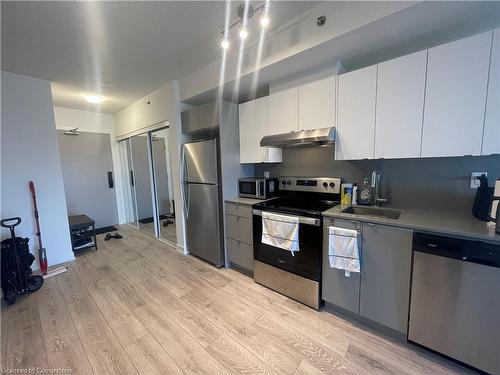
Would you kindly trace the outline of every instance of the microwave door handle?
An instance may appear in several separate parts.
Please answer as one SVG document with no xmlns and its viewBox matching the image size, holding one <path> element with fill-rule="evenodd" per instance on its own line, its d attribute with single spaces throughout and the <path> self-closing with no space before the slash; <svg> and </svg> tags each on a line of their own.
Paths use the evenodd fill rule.
<svg viewBox="0 0 500 375">
<path fill-rule="evenodd" d="M 258 180 L 254 183 L 256 183 L 256 197 L 259 198 L 261 197 L 260 186 L 260 182 Z"/>
</svg>

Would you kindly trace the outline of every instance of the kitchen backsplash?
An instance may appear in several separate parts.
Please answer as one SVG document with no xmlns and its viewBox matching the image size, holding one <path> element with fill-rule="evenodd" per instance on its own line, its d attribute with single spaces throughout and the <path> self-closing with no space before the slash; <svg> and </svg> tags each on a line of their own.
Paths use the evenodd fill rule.
<svg viewBox="0 0 500 375">
<path fill-rule="evenodd" d="M 372 171 L 376 168 L 382 171 L 382 196 L 388 195 L 389 201 L 388 207 L 431 209 L 440 209 L 456 211 L 470 211 L 472 206 L 476 189 L 469 189 L 470 172 L 487 172 L 491 187 L 500 175 L 500 155 L 474 157 L 470 156 L 447 158 L 389 159 L 346 161 L 334 161 L 334 150 L 332 146 L 322 148 L 295 148 L 283 149 L 283 162 L 279 164 L 259 164 L 255 166 L 256 176 L 262 176 L 265 171 L 270 171 L 271 177 L 288 176 L 307 176 L 316 177 L 327 176 L 342 177 L 344 182 L 355 182 L 359 185 L 364 177 L 370 177 Z"/>
</svg>

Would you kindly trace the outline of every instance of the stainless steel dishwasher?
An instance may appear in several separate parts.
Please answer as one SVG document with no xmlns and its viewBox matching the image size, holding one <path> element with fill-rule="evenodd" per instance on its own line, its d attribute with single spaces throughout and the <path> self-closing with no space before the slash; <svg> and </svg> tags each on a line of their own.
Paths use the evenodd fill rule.
<svg viewBox="0 0 500 375">
<path fill-rule="evenodd" d="M 416 233 L 413 245 L 414 251 L 408 340 L 428 348 L 478 369 L 493 374 L 500 374 L 500 245 L 482 242 Z"/>
</svg>

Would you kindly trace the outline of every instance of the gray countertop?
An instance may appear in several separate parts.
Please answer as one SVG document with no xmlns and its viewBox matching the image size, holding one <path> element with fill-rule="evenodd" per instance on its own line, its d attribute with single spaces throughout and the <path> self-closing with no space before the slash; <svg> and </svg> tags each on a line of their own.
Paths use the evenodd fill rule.
<svg viewBox="0 0 500 375">
<path fill-rule="evenodd" d="M 250 206 L 264 201 L 269 199 L 259 199 L 247 198 L 239 197 L 235 197 L 233 198 L 225 199 L 225 202 L 242 204 L 244 205 L 248 205 Z"/>
<path fill-rule="evenodd" d="M 382 224 L 413 229 L 419 231 L 437 234 L 483 240 L 500 244 L 500 235 L 495 233 L 494 227 L 488 226 L 486 222 L 481 221 L 477 219 L 470 214 L 462 212 L 446 212 L 435 210 L 399 209 L 401 212 L 399 219 L 390 219 L 382 217 L 366 216 L 340 212 L 349 205 L 339 205 L 323 212 L 323 216 Z"/>
</svg>

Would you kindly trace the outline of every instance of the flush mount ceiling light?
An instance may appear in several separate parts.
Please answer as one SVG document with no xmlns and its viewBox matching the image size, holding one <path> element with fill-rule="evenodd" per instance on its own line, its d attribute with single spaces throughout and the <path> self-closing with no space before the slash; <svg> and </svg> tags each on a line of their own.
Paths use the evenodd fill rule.
<svg viewBox="0 0 500 375">
<path fill-rule="evenodd" d="M 262 28 L 268 27 L 270 23 L 270 19 L 268 15 L 268 0 L 258 7 L 254 9 L 253 6 L 246 3 L 240 5 L 237 9 L 237 14 L 238 20 L 228 25 L 226 29 L 220 32 L 222 36 L 221 47 L 224 50 L 228 50 L 230 43 L 228 37 L 229 31 L 235 27 L 239 26 L 239 36 L 242 41 L 248 38 L 249 34 L 248 30 L 246 26 L 248 22 L 256 13 L 260 12 L 261 14 L 260 21 L 259 21 Z"/>
<path fill-rule="evenodd" d="M 87 102 L 95 104 L 99 104 L 103 102 L 104 101 L 104 97 L 100 95 L 94 94 L 84 94 L 83 97 Z"/>
</svg>

